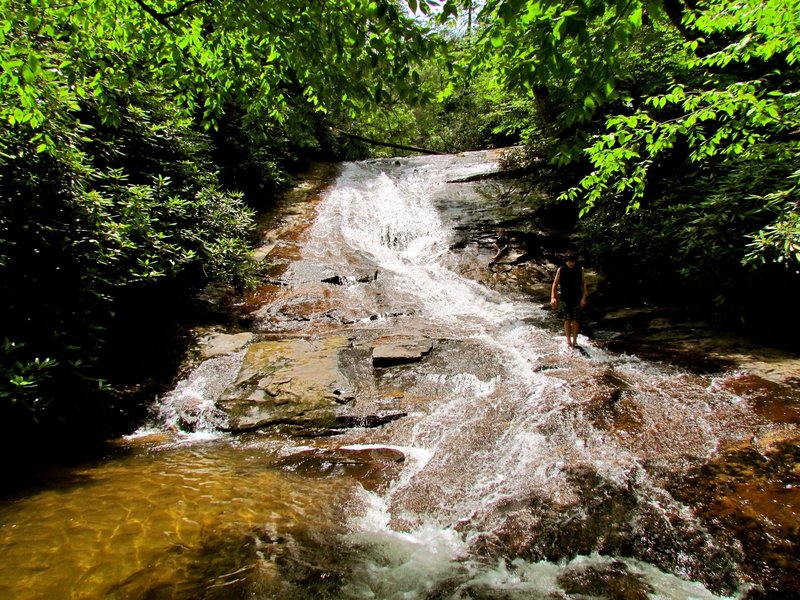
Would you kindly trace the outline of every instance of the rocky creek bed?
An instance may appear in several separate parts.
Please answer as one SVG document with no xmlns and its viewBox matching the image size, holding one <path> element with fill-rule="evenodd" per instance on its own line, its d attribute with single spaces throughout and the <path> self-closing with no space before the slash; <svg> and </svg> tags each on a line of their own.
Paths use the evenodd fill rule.
<svg viewBox="0 0 800 600">
<path fill-rule="evenodd" d="M 205 359 L 249 347 L 237 386 L 261 372 L 269 371 L 275 379 L 260 382 L 260 395 L 293 397 L 327 395 L 329 401 L 342 406 L 352 399 L 353 384 L 338 370 L 343 352 L 364 354 L 377 369 L 424 358 L 437 342 L 422 335 L 408 335 L 401 329 L 376 326 L 376 322 L 399 316 L 383 314 L 378 306 L 348 307 L 338 293 L 349 284 L 371 284 L 380 273 L 326 273 L 318 280 L 295 284 L 282 280 L 289 265 L 297 260 L 323 190 L 335 180 L 337 165 L 318 164 L 281 200 L 280 209 L 264 217 L 263 243 L 254 250 L 254 259 L 271 264 L 267 283 L 236 306 L 239 323 L 250 324 L 255 316 L 260 324 L 246 331 L 230 331 L 218 326 L 198 331 L 195 357 Z M 712 317 L 691 310 L 667 306 L 604 306 L 591 294 L 584 330 L 596 345 L 615 352 L 633 354 L 649 360 L 682 366 L 699 375 L 732 377 L 730 387 L 756 397 L 768 396 L 778 398 L 774 413 L 785 411 L 787 421 L 798 416 L 796 401 L 800 400 L 800 354 L 765 345 L 752 337 L 719 328 Z M 570 245 L 569 233 L 534 218 L 526 224 L 523 219 L 530 210 L 524 199 L 511 203 L 507 197 L 522 184 L 504 180 L 501 188 L 490 182 L 485 197 L 503 197 L 500 207 L 488 200 L 478 219 L 459 227 L 453 251 L 469 246 L 489 256 L 496 223 L 524 223 L 527 230 L 511 231 L 514 248 L 510 257 L 495 269 L 469 263 L 461 272 L 481 284 L 508 293 L 522 293 L 544 310 L 549 310 L 550 285 L 558 265 L 558 251 Z M 596 290 L 599 277 L 589 269 L 587 279 L 590 290 Z M 268 357 L 269 365 L 252 366 L 257 356 Z M 554 315 L 548 327 L 560 332 L 561 322 Z M 305 380 L 304 394 L 290 387 Z M 299 370 L 294 373 L 280 373 L 278 365 Z M 318 340 L 324 331 L 333 337 Z M 288 339 L 281 339 L 281 330 L 290 334 Z M 284 386 L 283 392 L 269 386 Z M 301 338 L 290 339 L 300 330 Z M 318 360 L 313 366 L 302 362 Z M 233 396 L 247 396 L 243 390 Z"/>
<path fill-rule="evenodd" d="M 202 299 L 217 309 L 221 325 L 199 328 L 185 370 L 171 389 L 154 400 L 151 424 L 110 444 L 107 456 L 48 475 L 37 486 L 0 505 L 0 596 L 25 600 L 46 597 L 195 598 L 449 598 L 568 599 L 605 598 L 791 598 L 799 588 L 798 356 L 725 332 L 703 319 L 672 307 L 612 307 L 593 293 L 581 353 L 565 348 L 560 322 L 549 309 L 549 291 L 559 254 L 571 243 L 563 222 L 536 219 L 544 193 L 516 181 L 488 179 L 501 152 L 454 155 L 317 166 L 262 219 L 262 239 L 253 256 L 267 266 L 264 285 L 229 309 L 218 290 L 208 290 Z M 500 265 L 487 269 L 498 226 L 510 230 L 514 250 Z"/>
<path fill-rule="evenodd" d="M 348 303 L 344 290 L 351 286 L 376 287 L 383 274 L 360 265 L 356 256 L 347 272 L 326 272 L 302 276 L 286 274 L 300 257 L 324 182 L 334 174 L 328 165 L 312 187 L 295 189 L 290 215 L 280 227 L 265 229 L 265 244 L 255 252 L 257 258 L 271 263 L 270 282 L 240 304 L 246 322 L 254 323 L 248 331 L 199 331 L 199 354 L 205 358 L 246 348 L 240 373 L 217 406 L 226 414 L 226 430 L 242 431 L 277 425 L 299 437 L 336 436 L 351 428 L 378 427 L 401 419 L 435 401 L 435 389 L 420 390 L 403 366 L 416 361 L 451 363 L 474 352 L 468 340 L 452 338 L 413 319 L 414 308 L 386 313 L 379 292 L 367 293 L 358 307 Z M 667 488 L 706 519 L 718 536 L 740 546 L 744 574 L 760 585 L 749 592 L 753 597 L 800 586 L 797 558 L 800 470 L 798 452 L 800 413 L 800 357 L 795 353 L 762 345 L 752 338 L 721 329 L 709 318 L 673 306 L 603 307 L 595 298 L 587 314 L 586 330 L 594 347 L 684 369 L 687 389 L 706 388 L 730 392 L 742 397 L 759 417 L 773 424 L 766 435 L 747 433 L 747 424 L 721 444 L 711 461 L 701 461 Z M 466 278 L 505 294 L 523 296 L 546 311 L 559 251 L 571 243 L 567 232 L 527 217 L 532 210 L 524 195 L 513 196 L 520 183 L 480 183 L 486 204 L 459 218 L 451 251 L 469 259 L 458 260 L 455 269 Z M 581 400 L 582 409 L 599 429 L 626 441 L 629 447 L 657 462 L 680 445 L 681 432 L 658 441 L 659 432 L 647 433 L 644 418 L 630 401 L 633 384 L 611 366 L 574 367 L 572 356 L 550 355 L 533 364 L 531 369 L 559 374 Z M 508 521 L 487 542 L 540 558 L 558 559 L 558 539 L 538 538 L 536 550 L 510 532 L 526 525 L 524 511 Z M 627 503 L 636 501 L 621 492 L 586 484 L 583 505 L 604 502 L 589 512 L 600 523 L 590 531 L 604 530 L 607 518 L 624 522 Z M 633 533 L 623 530 L 605 541 L 580 526 L 572 535 L 584 538 L 576 544 L 587 552 L 630 546 Z M 505 262 L 492 269 L 486 267 L 497 224 L 508 227 L 515 249 Z M 313 454 L 296 459 L 306 467 L 320 461 L 347 469 L 353 457 L 324 460 Z M 554 316 L 544 326 L 556 337 L 562 325 Z M 476 377 L 489 377 L 503 368 L 488 364 Z M 371 443 L 380 443 L 381 433 L 362 436 Z M 597 286 L 597 275 L 589 272 L 590 288 Z M 725 589 L 731 582 L 710 582 Z"/>
</svg>

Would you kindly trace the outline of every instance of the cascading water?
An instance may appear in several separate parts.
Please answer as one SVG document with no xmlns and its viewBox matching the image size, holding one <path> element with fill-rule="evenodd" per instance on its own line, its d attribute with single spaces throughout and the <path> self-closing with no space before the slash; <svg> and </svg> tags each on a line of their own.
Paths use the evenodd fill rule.
<svg viewBox="0 0 800 600">
<path fill-rule="evenodd" d="M 635 556 L 653 560 L 662 570 L 686 577 L 730 578 L 733 559 L 658 482 L 659 469 L 645 468 L 644 463 L 661 463 L 667 471 L 683 461 L 706 458 L 722 440 L 750 426 L 738 398 L 710 395 L 701 382 L 630 357 L 609 355 L 582 338 L 592 362 L 565 354 L 561 334 L 543 325 L 547 315 L 524 298 L 498 293 L 457 273 L 457 259 L 449 251 L 454 223 L 447 221 L 437 203 L 449 201 L 454 188 L 444 182 L 486 171 L 487 163 L 448 158 L 407 159 L 387 170 L 387 164 L 351 164 L 322 204 L 303 258 L 339 272 L 355 268 L 378 268 L 383 310 L 390 315 L 413 311 L 413 317 L 399 318 L 396 325 L 436 332 L 465 346 L 491 366 L 480 375 L 454 368 L 430 372 L 420 366 L 416 385 L 440 399 L 409 428 L 401 428 L 392 441 L 397 447 L 424 449 L 429 458 L 370 504 L 375 512 L 366 531 L 357 530 L 353 538 L 381 547 L 381 559 L 367 570 L 385 597 L 424 597 L 430 587 L 455 579 L 468 588 L 478 580 L 483 587 L 496 577 L 504 597 L 526 597 L 538 587 L 524 584 L 512 594 L 506 580 L 530 578 L 534 563 L 514 557 L 563 560 L 605 546 L 610 555 L 580 559 L 601 564 L 612 560 L 611 555 L 632 549 Z M 593 375 L 609 371 L 631 383 L 630 397 L 646 426 L 631 441 L 597 427 L 591 415 L 582 414 Z M 684 598 L 688 587 L 656 579 L 648 583 L 654 589 L 674 589 L 667 597 Z M 633 561 L 626 567 L 642 576 L 660 571 Z M 613 524 L 613 533 L 603 530 L 612 511 L 624 522 Z M 479 557 L 490 565 L 481 569 L 467 559 Z M 396 585 L 378 580 L 388 572 Z M 363 288 L 352 287 L 352 295 L 364 294 Z M 571 529 L 569 540 L 559 535 Z M 516 561 L 512 570 L 504 560 Z"/>
<path fill-rule="evenodd" d="M 412 310 L 417 317 L 431 321 L 439 328 L 452 323 L 462 335 L 468 323 L 474 322 L 476 333 L 536 312 L 530 304 L 512 302 L 476 282 L 458 275 L 453 269 L 453 258 L 450 252 L 453 224 L 444 218 L 436 200 L 449 201 L 453 186 L 445 181 L 475 175 L 494 168 L 492 163 L 467 161 L 463 164 L 428 158 L 402 161 L 392 166 L 391 176 L 386 173 L 387 163 L 352 163 L 347 165 L 336 186 L 321 205 L 300 265 L 307 273 L 310 262 L 321 268 L 337 272 L 378 270 L 386 311 Z M 362 288 L 351 288 L 352 293 L 359 294 Z"/>
<path fill-rule="evenodd" d="M 344 332 L 353 343 L 354 410 L 368 403 L 403 411 L 404 416 L 378 428 L 355 428 L 316 438 L 294 437 L 280 425 L 250 434 L 219 434 L 230 425 L 217 403 L 242 369 L 243 350 L 206 360 L 158 402 L 159 436 L 150 429 L 124 442 L 121 455 L 80 471 L 75 485 L 1 507 L 0 548 L 0 596 L 34 599 L 64 589 L 79 597 L 288 598 L 464 599 L 468 598 L 539 599 L 600 597 L 681 599 L 747 595 L 748 585 L 739 565 L 747 562 L 747 548 L 715 531 L 674 493 L 674 483 L 729 442 L 768 432 L 774 426 L 755 414 L 745 399 L 701 376 L 607 351 L 581 335 L 585 355 L 567 351 L 558 322 L 520 289 L 490 287 L 473 274 L 485 272 L 491 252 L 458 232 L 496 227 L 474 185 L 446 183 L 496 169 L 494 154 L 472 154 L 349 163 L 317 206 L 313 223 L 282 278 L 286 290 L 309 289 L 308 294 L 277 294 L 254 312 L 257 336 L 311 339 Z M 365 367 L 358 351 L 389 331 L 434 339 L 435 349 L 419 363 L 397 369 Z M 52 532 L 74 531 L 83 513 L 92 515 L 73 540 L 65 532 L 57 560 L 47 541 Z M 360 457 L 380 457 L 379 476 Z M 32 552 L 46 568 L 26 566 Z"/>
</svg>

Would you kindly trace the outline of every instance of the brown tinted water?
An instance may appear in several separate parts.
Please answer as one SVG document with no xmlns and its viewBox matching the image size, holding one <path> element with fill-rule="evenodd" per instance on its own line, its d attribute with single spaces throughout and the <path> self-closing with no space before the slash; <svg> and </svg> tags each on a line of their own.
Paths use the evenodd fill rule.
<svg viewBox="0 0 800 600">
<path fill-rule="evenodd" d="M 275 389 L 297 391 L 305 372 L 314 381 L 330 364 L 328 351 L 341 339 L 348 341 L 336 360 L 346 386 L 333 403 L 336 420 L 310 424 L 299 414 L 256 432 L 234 434 L 220 402 L 253 368 L 246 347 L 203 360 L 156 403 L 152 426 L 125 439 L 103 460 L 55 473 L 51 483 L 21 493 L 0 505 L 0 598 L 501 598 L 506 599 L 794 597 L 798 588 L 798 389 L 743 373 L 700 373 L 607 349 L 600 341 L 582 337 L 583 354 L 565 349 L 558 321 L 532 301 L 531 291 L 548 276 L 547 265 L 526 263 L 493 272 L 484 268 L 492 253 L 489 241 L 499 217 L 526 211 L 505 190 L 445 182 L 494 169 L 495 153 L 347 164 L 335 185 L 322 196 L 298 195 L 273 214 L 260 252 L 274 262 L 270 283 L 247 301 L 253 316 L 251 346 L 289 339 L 287 346 L 312 349 L 270 369 L 286 374 L 283 381 L 263 383 L 283 412 L 299 399 L 283 398 Z M 434 348 L 418 362 L 398 367 L 373 368 L 371 349 L 399 333 L 431 339 Z"/>
</svg>

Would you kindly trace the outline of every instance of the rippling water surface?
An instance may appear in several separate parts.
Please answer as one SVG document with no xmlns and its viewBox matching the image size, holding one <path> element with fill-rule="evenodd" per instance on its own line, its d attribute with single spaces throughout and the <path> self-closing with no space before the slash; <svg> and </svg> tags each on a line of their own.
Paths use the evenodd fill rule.
<svg viewBox="0 0 800 600">
<path fill-rule="evenodd" d="M 316 208 L 314 219 L 282 277 L 289 290 L 320 290 L 269 296 L 255 311 L 254 332 L 263 335 L 318 335 L 345 330 L 360 344 L 391 331 L 424 335 L 436 341 L 435 352 L 415 366 L 379 372 L 357 365 L 356 405 L 403 409 L 405 417 L 378 428 L 350 430 L 323 437 L 294 437 L 279 428 L 242 435 L 224 434 L 225 416 L 214 404 L 241 367 L 242 351 L 206 360 L 158 402 L 151 427 L 119 442 L 107 459 L 62 473 L 52 483 L 0 505 L 0 598 L 588 598 L 707 598 L 778 594 L 796 584 L 798 511 L 796 436 L 781 447 L 779 437 L 796 431 L 796 419 L 771 420 L 735 385 L 736 375 L 704 376 L 610 352 L 582 336 L 586 355 L 567 352 L 557 323 L 519 288 L 487 285 L 483 273 L 491 251 L 464 233 L 486 222 L 487 199 L 474 184 L 446 183 L 495 169 L 495 153 L 472 154 L 347 164 Z M 737 504 L 745 494 L 762 508 L 752 514 Z M 769 451 L 760 452 L 752 439 L 777 439 Z M 321 279 L 339 275 L 343 285 L 320 288 Z M 738 528 L 763 528 L 767 533 L 742 534 Z M 753 481 L 758 489 L 730 490 Z"/>
</svg>

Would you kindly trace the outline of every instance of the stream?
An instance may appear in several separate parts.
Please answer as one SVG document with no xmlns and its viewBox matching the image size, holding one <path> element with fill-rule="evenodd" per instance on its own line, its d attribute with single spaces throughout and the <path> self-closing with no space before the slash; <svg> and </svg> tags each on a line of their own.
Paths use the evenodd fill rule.
<svg viewBox="0 0 800 600">
<path fill-rule="evenodd" d="M 229 350 L 206 354 L 155 404 L 149 425 L 114 443 L 104 458 L 55 472 L 46 484 L 0 502 L 0 598 L 179 598 L 506 599 L 799 598 L 800 459 L 796 386 L 763 386 L 739 372 L 702 373 L 608 349 L 601 336 L 580 336 L 581 353 L 566 347 L 560 322 L 534 295 L 546 288 L 551 273 L 541 264 L 523 263 L 487 270 L 498 220 L 529 206 L 490 184 L 453 182 L 496 170 L 499 152 L 367 161 L 343 164 L 334 183 L 320 194 L 286 200 L 271 216 L 260 255 L 278 265 L 269 284 L 246 301 L 252 324 Z M 402 363 L 376 367 L 376 349 L 399 341 L 424 345 L 419 357 Z M 323 398 L 309 407 L 291 408 L 311 391 Z M 321 374 L 330 372 L 336 384 L 330 393 Z M 262 361 L 284 351 L 279 365 Z"/>
</svg>

